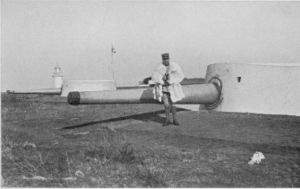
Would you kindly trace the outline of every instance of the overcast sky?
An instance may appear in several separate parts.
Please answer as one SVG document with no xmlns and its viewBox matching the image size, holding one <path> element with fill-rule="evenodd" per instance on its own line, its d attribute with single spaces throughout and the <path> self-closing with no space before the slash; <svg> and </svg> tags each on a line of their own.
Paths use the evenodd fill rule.
<svg viewBox="0 0 300 189">
<path fill-rule="evenodd" d="M 136 83 L 151 75 L 154 66 L 161 61 L 161 54 L 168 52 L 172 61 L 179 63 L 187 78 L 198 77 L 205 77 L 207 65 L 220 62 L 254 63 L 300 63 L 300 2 L 296 1 L 239 2 L 175 1 L 34 1 L 2 0 L 1 11 L 1 87 L 2 91 L 18 89 L 30 89 L 49 88 L 53 87 L 52 78 L 55 65 L 60 65 L 65 80 L 77 79 L 82 80 L 109 80 L 113 78 L 112 71 L 111 44 L 115 46 L 114 62 L 115 78 L 118 83 Z"/>
</svg>

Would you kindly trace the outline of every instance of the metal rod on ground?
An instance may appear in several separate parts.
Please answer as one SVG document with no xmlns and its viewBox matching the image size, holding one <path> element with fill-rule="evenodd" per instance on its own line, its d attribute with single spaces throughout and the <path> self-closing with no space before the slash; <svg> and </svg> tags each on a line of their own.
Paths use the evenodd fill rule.
<svg viewBox="0 0 300 189">
<path fill-rule="evenodd" d="M 45 89 L 36 89 L 20 90 L 7 90 L 7 93 L 10 94 L 38 94 L 55 95 L 60 95 L 62 91 L 62 88 L 47 88 Z"/>
</svg>

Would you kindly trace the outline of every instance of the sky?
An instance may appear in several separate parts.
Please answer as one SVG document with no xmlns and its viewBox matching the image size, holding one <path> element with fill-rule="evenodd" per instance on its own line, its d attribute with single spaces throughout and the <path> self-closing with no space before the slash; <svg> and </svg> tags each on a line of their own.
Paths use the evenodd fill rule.
<svg viewBox="0 0 300 189">
<path fill-rule="evenodd" d="M 207 65 L 222 62 L 251 63 L 300 63 L 300 1 L 165 1 L 73 1 L 69 0 L 63 1 L 37 0 L 33 1 L 1 0 L 1 91 L 12 90 L 51 88 L 53 84 L 53 77 L 54 67 L 58 65 L 61 69 L 64 80 L 110 80 L 114 78 L 118 85 L 136 83 L 151 75 L 155 65 L 161 62 L 161 54 L 170 53 L 170 59 L 180 65 L 187 78 L 205 77 Z M 111 48 L 113 44 L 116 52 L 112 57 Z"/>
</svg>

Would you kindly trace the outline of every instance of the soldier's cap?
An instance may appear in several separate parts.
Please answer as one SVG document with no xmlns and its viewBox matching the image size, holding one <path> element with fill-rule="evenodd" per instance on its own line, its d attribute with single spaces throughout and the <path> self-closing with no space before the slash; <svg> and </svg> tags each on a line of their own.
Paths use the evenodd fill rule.
<svg viewBox="0 0 300 189">
<path fill-rule="evenodd" d="M 169 53 L 165 53 L 160 56 L 162 56 L 162 60 L 169 60 Z"/>
</svg>

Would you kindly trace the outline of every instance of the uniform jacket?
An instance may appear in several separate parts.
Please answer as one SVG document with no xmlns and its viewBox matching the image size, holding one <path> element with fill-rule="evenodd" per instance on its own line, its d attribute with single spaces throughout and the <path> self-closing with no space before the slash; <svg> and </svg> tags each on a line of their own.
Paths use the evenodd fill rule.
<svg viewBox="0 0 300 189">
<path fill-rule="evenodd" d="M 162 86 L 164 83 L 163 79 L 162 79 L 165 74 L 168 73 L 170 78 L 166 81 L 172 86 L 169 87 L 170 97 L 172 101 L 172 102 L 176 102 L 184 98 L 184 94 L 181 87 L 180 82 L 184 79 L 184 75 L 180 67 L 177 63 L 173 62 L 170 61 L 169 68 L 169 69 L 161 63 L 155 66 L 154 70 L 152 74 L 152 80 L 155 84 L 154 88 L 153 89 L 154 99 L 158 99 L 161 103 L 162 99 Z"/>
</svg>

